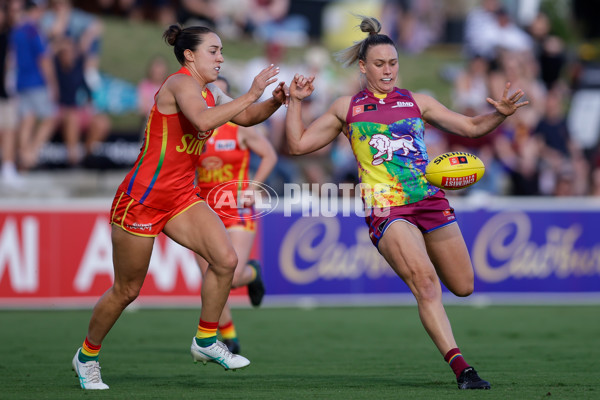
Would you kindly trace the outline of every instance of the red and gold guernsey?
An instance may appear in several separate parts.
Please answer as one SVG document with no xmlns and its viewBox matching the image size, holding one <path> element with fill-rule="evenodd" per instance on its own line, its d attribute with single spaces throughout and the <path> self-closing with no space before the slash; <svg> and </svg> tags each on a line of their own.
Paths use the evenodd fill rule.
<svg viewBox="0 0 600 400">
<path fill-rule="evenodd" d="M 213 130 L 205 132 L 198 132 L 187 118 L 180 112 L 173 114 L 163 114 L 158 110 L 155 102 L 150 112 L 140 153 L 134 165 L 121 184 L 119 188 L 140 203 L 150 207 L 165 210 L 170 210 L 182 202 L 187 200 L 193 192 L 196 173 L 196 168 L 206 140 L 212 135 Z M 215 99 L 210 90 L 205 89 L 202 94 L 209 108 L 215 106 Z M 182 74 L 191 75 L 187 68 L 183 67 L 174 74 Z"/>
<path fill-rule="evenodd" d="M 231 182 L 235 185 L 227 185 L 227 190 L 245 190 L 248 186 L 248 179 L 250 156 L 250 150 L 247 148 L 241 148 L 238 139 L 238 130 L 239 126 L 233 123 L 229 122 L 215 130 L 213 134 L 205 143 L 204 150 L 200 156 L 198 161 L 197 178 L 197 186 L 201 189 L 201 193 L 209 205 L 214 208 L 217 199 L 208 195 L 212 189 L 226 182 Z"/>
<path fill-rule="evenodd" d="M 365 88 L 352 97 L 346 119 L 347 127 L 344 132 L 350 142 L 357 161 L 359 178 L 362 185 L 363 199 L 367 207 L 382 207 L 399 206 L 414 203 L 437 193 L 439 189 L 429 184 L 425 177 L 425 168 L 428 162 L 428 157 L 424 139 L 425 131 L 420 109 L 408 90 L 395 88 L 393 91 L 383 96 L 377 96 Z"/>
</svg>

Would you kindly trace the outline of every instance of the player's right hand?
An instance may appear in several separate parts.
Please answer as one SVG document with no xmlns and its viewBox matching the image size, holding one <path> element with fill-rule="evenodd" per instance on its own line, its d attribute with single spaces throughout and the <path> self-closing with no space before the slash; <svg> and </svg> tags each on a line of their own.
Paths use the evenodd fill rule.
<svg viewBox="0 0 600 400">
<path fill-rule="evenodd" d="M 277 81 L 276 75 L 279 75 L 280 69 L 272 64 L 270 66 L 262 70 L 254 79 L 250 89 L 249 89 L 248 93 L 254 95 L 256 99 L 259 99 L 262 95 L 267 86 Z"/>
</svg>

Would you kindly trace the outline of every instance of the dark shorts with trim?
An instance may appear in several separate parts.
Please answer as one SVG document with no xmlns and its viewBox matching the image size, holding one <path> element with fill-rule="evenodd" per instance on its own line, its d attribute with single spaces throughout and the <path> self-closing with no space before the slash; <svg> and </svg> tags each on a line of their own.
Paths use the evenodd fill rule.
<svg viewBox="0 0 600 400">
<path fill-rule="evenodd" d="M 445 197 L 444 193 L 441 189 L 435 195 L 417 202 L 405 205 L 391 207 L 383 209 L 374 209 L 369 216 L 365 217 L 366 222 L 369 227 L 369 235 L 373 244 L 377 247 L 380 240 L 387 229 L 393 222 L 403 220 L 415 226 L 423 233 L 427 233 L 452 223 L 456 222 L 456 217 L 453 209 Z"/>
</svg>

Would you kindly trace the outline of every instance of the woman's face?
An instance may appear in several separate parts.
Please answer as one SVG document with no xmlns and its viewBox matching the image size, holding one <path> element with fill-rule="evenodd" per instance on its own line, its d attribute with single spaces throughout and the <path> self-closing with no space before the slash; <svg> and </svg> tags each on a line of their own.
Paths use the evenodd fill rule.
<svg viewBox="0 0 600 400">
<path fill-rule="evenodd" d="M 193 61 L 192 61 L 197 72 L 203 79 L 206 83 L 215 81 L 217 79 L 221 66 L 224 61 L 222 53 L 222 44 L 220 38 L 215 34 L 211 32 L 204 35 L 203 41 L 192 54 Z"/>
<path fill-rule="evenodd" d="M 398 55 L 394 46 L 386 44 L 380 44 L 369 48 L 366 55 L 366 60 L 359 60 L 359 66 L 360 70 L 366 77 L 368 89 L 375 93 L 388 93 L 392 91 L 396 83 L 399 68 L 398 63 Z"/>
</svg>

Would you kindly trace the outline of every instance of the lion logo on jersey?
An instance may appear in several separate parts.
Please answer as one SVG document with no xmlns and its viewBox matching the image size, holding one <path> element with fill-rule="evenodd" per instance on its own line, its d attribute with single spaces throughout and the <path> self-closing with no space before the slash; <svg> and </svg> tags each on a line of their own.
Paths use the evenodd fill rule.
<svg viewBox="0 0 600 400">
<path fill-rule="evenodd" d="M 410 151 L 417 153 L 419 152 L 413 143 L 414 140 L 412 136 L 408 135 L 397 136 L 393 135 L 397 139 L 392 139 L 383 134 L 374 134 L 369 142 L 369 145 L 378 151 L 373 157 L 372 165 L 379 165 L 386 161 L 391 161 L 394 153 L 400 150 L 402 151 L 401 155 L 404 156 L 408 155 Z"/>
</svg>

